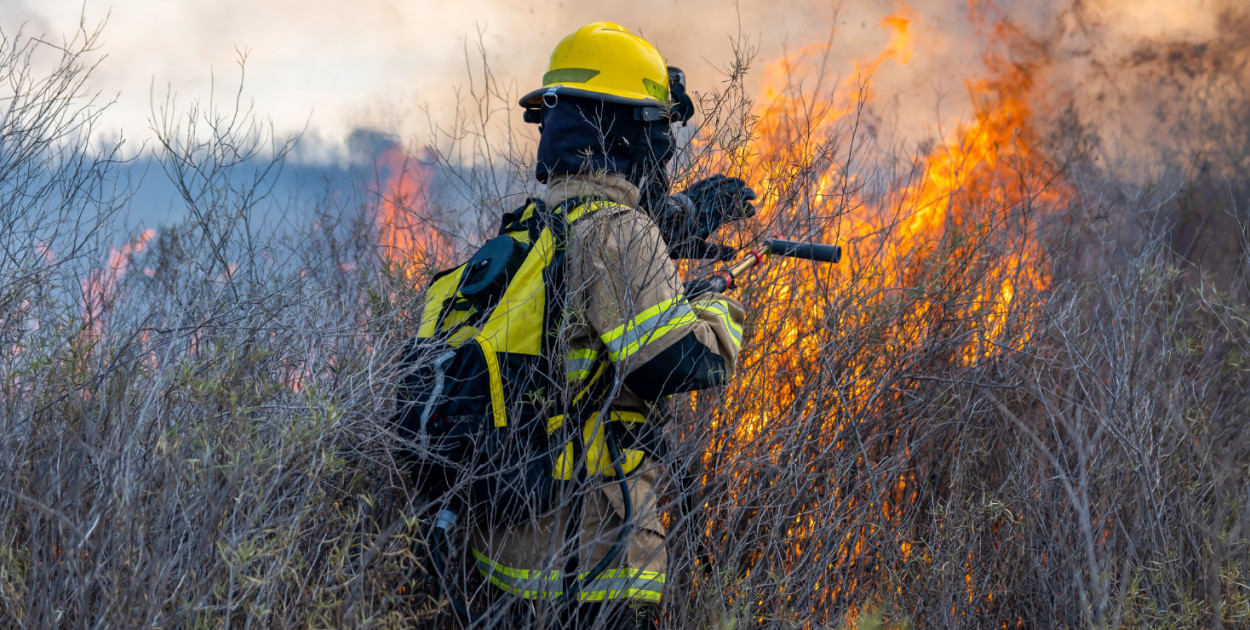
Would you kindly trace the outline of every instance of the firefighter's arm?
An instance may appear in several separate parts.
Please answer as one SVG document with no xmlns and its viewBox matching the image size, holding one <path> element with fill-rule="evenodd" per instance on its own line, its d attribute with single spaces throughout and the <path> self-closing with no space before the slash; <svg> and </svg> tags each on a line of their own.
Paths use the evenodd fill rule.
<svg viewBox="0 0 1250 630">
<path fill-rule="evenodd" d="M 742 337 L 743 310 L 739 301 L 713 292 L 687 298 L 682 292 L 682 283 L 655 222 L 639 211 L 612 214 L 599 224 L 599 234 L 590 241 L 602 248 L 586 258 L 596 265 L 589 288 L 587 319 L 602 341 L 610 358 L 625 377 L 625 385 L 643 400 L 720 385 L 733 371 Z"/>
</svg>

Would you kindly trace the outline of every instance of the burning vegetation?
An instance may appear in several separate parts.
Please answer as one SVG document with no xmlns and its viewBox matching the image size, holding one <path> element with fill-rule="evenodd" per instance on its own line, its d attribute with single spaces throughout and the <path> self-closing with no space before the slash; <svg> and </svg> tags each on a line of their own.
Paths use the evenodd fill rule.
<svg viewBox="0 0 1250 630">
<path fill-rule="evenodd" d="M 889 42 L 842 68 L 831 63 L 830 44 L 807 47 L 765 66 L 760 78 L 734 71 L 723 93 L 709 96 L 676 178 L 688 182 L 715 171 L 741 176 L 762 193 L 757 216 L 718 235 L 743 249 L 773 235 L 842 244 L 848 256 L 839 266 L 790 261 L 757 267 L 739 289 L 749 314 L 741 362 L 732 386 L 679 400 L 665 505 L 671 557 L 664 627 L 1239 627 L 1250 623 L 1249 519 L 1250 313 L 1249 48 L 1229 31 L 1250 23 L 1244 8 L 1219 2 L 1220 28 L 1204 45 L 1138 43 L 1119 56 L 1073 57 L 1058 42 L 1071 33 L 1032 35 L 991 3 L 971 2 L 972 22 L 983 43 L 982 73 L 963 77 L 969 113 L 907 155 L 877 126 L 887 101 L 873 79 L 930 55 L 916 34 L 924 15 L 906 7 L 880 22 Z M 317 203 L 315 224 L 296 234 L 269 234 L 252 217 L 277 170 L 242 171 L 264 146 L 280 147 L 269 166 L 280 165 L 288 150 L 245 114 L 211 107 L 160 111 L 158 159 L 189 207 L 187 222 L 142 232 L 116 249 L 100 242 L 126 200 L 92 183 L 109 179 L 111 154 L 46 141 L 87 136 L 94 110 L 79 81 L 99 33 L 81 33 L 49 80 L 36 81 L 23 55 L 39 42 L 5 34 L 0 73 L 19 89 L 0 125 L 0 207 L 6 224 L 0 295 L 0 625 L 221 625 L 401 627 L 447 621 L 430 585 L 409 576 L 421 562 L 423 525 L 392 458 L 393 353 L 412 331 L 416 288 L 483 238 L 435 190 L 456 181 L 488 215 L 515 208 L 519 155 L 500 156 L 501 168 L 449 168 L 447 153 L 429 149 L 418 162 L 397 144 L 377 153 L 375 186 L 361 199 L 331 194 Z M 1138 95 L 1160 75 L 1184 106 L 1161 103 L 1151 128 L 1184 131 L 1166 154 L 1136 156 L 1129 176 L 1111 159 L 1113 115 L 1070 77 L 1096 77 L 1109 75 L 1107 91 Z M 1100 33 L 1085 2 L 1064 13 L 1085 38 Z"/>
<path fill-rule="evenodd" d="M 905 65 L 913 56 L 905 13 L 881 22 L 893 32 L 889 46 L 821 95 L 792 88 L 822 50 L 807 50 L 770 66 L 751 141 L 724 153 L 712 170 L 729 167 L 766 190 L 757 232 L 774 231 L 848 245 L 848 264 L 823 270 L 800 262 L 774 266 L 750 281 L 748 343 L 738 379 L 718 402 L 700 402 L 693 415 L 713 415 L 715 428 L 704 457 L 703 488 L 712 488 L 708 512 L 696 525 L 710 549 L 751 549 L 709 559 L 712 571 L 695 585 L 765 618 L 824 623 L 902 598 L 908 583 L 932 569 L 935 560 L 925 516 L 950 497 L 940 497 L 942 460 L 950 452 L 933 425 L 951 421 L 938 401 L 1000 360 L 1029 350 L 1041 324 L 1041 299 L 1050 283 L 1049 263 L 1041 243 L 1041 220 L 1063 214 L 1072 194 L 1057 162 L 1042 149 L 1043 137 L 1029 107 L 1038 59 L 1012 62 L 993 54 L 985 60 L 991 74 L 966 80 L 975 115 L 914 160 L 905 173 L 879 190 L 867 190 L 855 164 L 862 149 L 854 145 L 863 109 L 872 102 L 872 74 L 887 60 Z M 937 619 L 996 618 L 993 586 L 972 582 L 977 553 L 968 554 L 960 595 Z M 904 609 L 904 618 L 926 618 L 937 610 L 918 615 Z M 771 515 L 763 506 L 785 506 Z M 788 584 L 798 574 L 803 585 Z"/>
</svg>

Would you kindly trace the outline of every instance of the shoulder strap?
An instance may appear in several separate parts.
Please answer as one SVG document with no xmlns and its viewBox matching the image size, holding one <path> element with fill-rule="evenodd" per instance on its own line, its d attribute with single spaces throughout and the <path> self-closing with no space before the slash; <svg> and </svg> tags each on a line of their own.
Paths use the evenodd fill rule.
<svg viewBox="0 0 1250 630">
<path fill-rule="evenodd" d="M 546 205 L 541 199 L 534 197 L 529 197 L 524 204 L 515 210 L 504 214 L 501 218 L 501 223 L 498 235 L 504 235 L 509 232 L 524 230 L 532 232 L 531 224 L 538 221 L 537 216 L 546 211 Z M 527 211 L 533 206 L 534 210 L 527 215 Z"/>
<path fill-rule="evenodd" d="M 536 197 L 527 198 L 526 203 L 515 210 L 502 215 L 498 235 L 525 230 L 530 238 L 530 242 L 534 242 L 544 227 L 554 226 L 558 223 L 570 224 L 585 214 L 574 217 L 572 221 L 567 220 L 567 216 L 573 210 L 588 203 L 605 200 L 599 196 L 584 195 L 567 198 L 554 208 L 548 209 L 544 201 Z M 561 222 L 554 221 L 554 217 L 561 217 Z"/>
<path fill-rule="evenodd" d="M 537 220 L 529 224 L 531 242 L 535 242 L 544 227 L 550 229 L 558 247 L 563 247 L 566 241 L 568 223 L 567 216 L 570 211 L 595 199 L 595 197 L 587 196 L 574 196 L 566 199 L 555 207 L 549 210 L 540 202 L 533 215 Z"/>
</svg>

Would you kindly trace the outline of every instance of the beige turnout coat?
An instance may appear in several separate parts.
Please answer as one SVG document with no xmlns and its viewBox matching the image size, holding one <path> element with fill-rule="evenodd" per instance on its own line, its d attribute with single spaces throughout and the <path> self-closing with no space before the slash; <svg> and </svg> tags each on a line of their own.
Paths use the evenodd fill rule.
<svg viewBox="0 0 1250 630">
<path fill-rule="evenodd" d="M 663 383 L 670 373 L 676 348 L 691 348 L 699 356 L 717 355 L 726 379 L 734 366 L 741 343 L 743 312 L 738 300 L 717 294 L 683 297 L 681 280 L 655 222 L 637 208 L 639 190 L 620 176 L 609 174 L 564 176 L 551 180 L 544 200 L 550 209 L 570 197 L 591 195 L 609 201 L 575 221 L 569 230 L 566 277 L 570 298 L 564 335 L 572 357 L 569 373 L 574 382 L 579 375 L 577 361 L 589 356 L 607 356 L 625 382 L 613 400 L 613 407 L 642 410 L 629 419 L 656 423 L 662 419 L 648 400 L 631 390 L 627 382 Z M 587 427 L 587 455 L 580 463 L 589 473 L 576 540 L 564 540 L 568 514 L 561 511 L 538 515 L 508 529 L 482 524 L 471 537 L 477 568 L 493 585 L 513 594 L 535 600 L 559 595 L 561 572 L 575 547 L 579 572 L 586 572 L 610 551 L 625 515 L 620 486 L 607 463 L 596 472 L 594 462 L 604 455 L 593 446 L 598 429 Z M 666 578 L 665 532 L 657 508 L 657 486 L 661 462 L 640 452 L 624 458 L 633 509 L 632 527 L 623 549 L 605 572 L 578 593 L 583 602 L 627 598 L 658 601 Z"/>
</svg>

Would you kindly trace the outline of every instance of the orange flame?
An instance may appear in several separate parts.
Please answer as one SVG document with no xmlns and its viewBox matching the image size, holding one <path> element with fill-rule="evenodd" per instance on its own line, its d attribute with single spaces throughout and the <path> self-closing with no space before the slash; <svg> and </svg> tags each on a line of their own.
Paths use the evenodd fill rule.
<svg viewBox="0 0 1250 630">
<path fill-rule="evenodd" d="M 887 60 L 905 63 L 911 59 L 910 20 L 905 13 L 882 20 L 894 35 L 881 55 L 851 64 L 858 70 L 853 80 L 840 84 L 833 98 L 822 102 L 780 86 L 802 69 L 805 52 L 770 66 L 765 93 L 770 99 L 760 110 L 754 141 L 726 158 L 755 186 L 765 191 L 758 217 L 766 225 L 803 228 L 811 219 L 797 216 L 796 207 L 805 205 L 813 216 L 835 218 L 816 227 L 815 239 L 855 243 L 866 253 L 850 250 L 858 277 L 908 287 L 921 265 L 944 245 L 943 256 L 958 259 L 976 258 L 977 239 L 965 238 L 965 248 L 951 242 L 958 233 L 984 232 L 1007 218 L 995 215 L 1022 207 L 1061 205 L 1064 192 L 1054 190 L 1055 168 L 1033 148 L 1040 142 L 1032 126 L 1027 97 L 1034 84 L 1030 67 L 1013 66 L 993 57 L 986 59 L 996 76 L 967 83 L 976 115 L 918 163 L 922 173 L 872 204 L 858 197 L 856 175 L 830 157 L 824 138 L 843 129 L 856 108 L 856 84 Z M 1026 228 L 1016 235 L 1015 252 L 1004 264 L 985 268 L 980 295 L 964 314 L 973 332 L 960 358 L 968 365 L 994 353 L 1020 282 L 1042 290 L 1048 283 L 1038 246 Z M 819 358 L 819 336 L 812 335 L 828 327 L 821 313 L 762 308 L 755 328 L 766 330 L 785 347 L 790 380 L 801 386 L 803 364 Z M 813 303 L 825 280 L 847 281 L 838 270 L 812 269 L 816 278 L 797 284 L 791 282 L 790 265 L 776 263 L 752 282 L 763 289 L 763 304 Z M 892 344 L 917 343 L 925 332 L 919 325 L 895 329 Z M 766 412 L 737 419 L 748 438 L 768 419 Z M 743 355 L 743 373 L 757 374 L 758 356 Z M 925 311 L 911 313 L 910 321 L 923 321 Z M 1018 180 L 1007 181 L 1008 169 Z M 747 382 L 748 389 L 764 384 Z M 868 98 L 866 89 L 857 96 Z"/>
<path fill-rule="evenodd" d="M 110 247 L 108 259 L 105 267 L 92 270 L 82 284 L 82 300 L 85 321 L 84 335 L 89 341 L 97 338 L 103 332 L 104 317 L 116 297 L 118 284 L 125 274 L 133 256 L 142 252 L 147 243 L 155 234 L 155 230 L 149 228 L 118 249 Z"/>
<path fill-rule="evenodd" d="M 452 252 L 450 244 L 429 212 L 428 193 L 430 174 L 426 168 L 411 156 L 400 146 L 396 144 L 385 148 L 375 160 L 375 170 L 385 178 L 380 186 L 378 203 L 375 216 L 379 232 L 379 242 L 387 260 L 397 265 L 409 280 L 419 278 L 423 268 L 438 260 L 442 260 Z"/>
<path fill-rule="evenodd" d="M 848 259 L 839 266 L 817 266 L 802 261 L 775 263 L 756 272 L 749 308 L 755 344 L 745 342 L 739 362 L 740 379 L 730 387 L 715 426 L 734 451 L 775 460 L 791 456 L 764 435 L 769 423 L 782 417 L 822 418 L 831 435 L 841 435 L 849 417 L 872 412 L 880 403 L 872 376 L 880 355 L 900 356 L 929 346 L 936 335 L 953 340 L 948 362 L 968 367 L 1029 341 L 1029 328 L 1016 323 L 1017 295 L 1047 288 L 1049 279 L 1031 221 L 1035 211 L 1062 207 L 1070 193 L 1057 183 L 1060 171 L 1037 147 L 1042 145 L 1027 98 L 1035 87 L 1034 68 L 987 55 L 990 77 L 967 81 L 975 115 L 914 164 L 912 175 L 881 195 L 863 199 L 856 172 L 837 158 L 838 140 L 855 132 L 858 110 L 871 96 L 869 78 L 888 60 L 904 65 L 912 59 L 911 16 L 904 11 L 881 22 L 892 34 L 881 54 L 852 62 L 853 74 L 821 98 L 794 87 L 815 47 L 769 65 L 753 141 L 723 157 L 719 170 L 739 173 L 763 194 L 758 215 L 760 222 L 795 238 L 849 244 Z M 870 527 L 854 527 L 830 550 L 809 518 L 773 534 L 792 542 L 787 562 L 846 568 L 874 566 L 878 545 L 868 544 Z M 839 394 L 838 409 L 822 409 L 801 392 L 811 375 L 820 373 L 831 329 L 872 330 L 879 345 L 849 358 L 846 395 Z M 884 522 L 894 522 L 918 497 L 914 476 L 881 478 L 882 502 L 866 506 Z M 824 599 L 853 601 L 864 582 L 853 577 L 829 587 Z M 836 310 L 838 286 L 858 298 L 853 311 Z M 828 499 L 849 511 L 857 500 L 834 486 Z M 918 558 L 920 550 L 911 541 L 891 546 L 903 560 Z M 929 299 L 925 292 L 929 283 L 951 288 L 952 300 Z M 817 505 L 803 507 L 804 513 L 821 513 Z M 802 264 L 802 275 L 791 272 Z"/>
<path fill-rule="evenodd" d="M 899 14 L 886 17 L 879 23 L 884 27 L 891 30 L 891 38 L 885 49 L 869 62 L 853 61 L 852 66 L 856 74 L 863 77 L 871 77 L 885 61 L 892 60 L 902 65 L 910 62 L 913 55 L 911 34 L 909 28 L 913 20 L 910 9 L 902 7 Z"/>
</svg>

